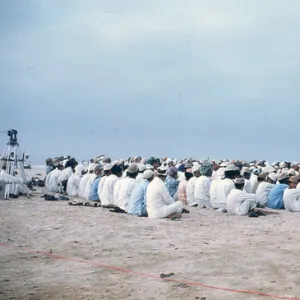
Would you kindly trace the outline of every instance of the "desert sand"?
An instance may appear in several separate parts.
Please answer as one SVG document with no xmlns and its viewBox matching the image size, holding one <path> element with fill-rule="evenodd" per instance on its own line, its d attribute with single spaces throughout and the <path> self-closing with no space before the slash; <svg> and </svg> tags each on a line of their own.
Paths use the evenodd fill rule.
<svg viewBox="0 0 300 300">
<path fill-rule="evenodd" d="M 210 210 L 194 208 L 179 221 L 161 220 L 154 220 L 113 213 L 101 208 L 69 206 L 66 201 L 49 202 L 40 197 L 45 191 L 39 187 L 30 200 L 25 197 L 0 201 L 0 220 L 1 224 L 0 243 L 0 299 L 142 299 L 276 299 L 276 297 L 268 297 L 208 288 L 194 285 L 188 282 L 238 290 L 246 290 L 293 298 L 300 297 L 299 214 L 282 211 L 277 215 L 255 218 L 231 216 Z M 171 278 L 179 282 L 170 281 L 124 272 L 114 267 L 159 277 L 161 273 L 175 273 Z M 72 259 L 58 259 L 57 255 Z M 112 269 L 100 265 L 113 266 Z"/>
</svg>

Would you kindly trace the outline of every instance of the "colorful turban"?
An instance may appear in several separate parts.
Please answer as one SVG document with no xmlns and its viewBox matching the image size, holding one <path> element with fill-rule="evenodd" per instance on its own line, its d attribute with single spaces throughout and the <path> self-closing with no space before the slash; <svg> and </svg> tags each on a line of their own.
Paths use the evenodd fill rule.
<svg viewBox="0 0 300 300">
<path fill-rule="evenodd" d="M 201 166 L 200 168 L 200 172 L 202 175 L 206 175 L 210 172 L 212 171 L 213 166 L 212 164 L 208 162 L 204 162 Z"/>
</svg>

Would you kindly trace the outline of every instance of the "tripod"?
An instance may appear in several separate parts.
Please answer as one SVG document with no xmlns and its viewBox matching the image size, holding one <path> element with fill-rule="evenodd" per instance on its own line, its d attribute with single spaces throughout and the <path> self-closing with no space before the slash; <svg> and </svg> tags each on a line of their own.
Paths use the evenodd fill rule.
<svg viewBox="0 0 300 300">
<path fill-rule="evenodd" d="M 8 199 L 13 192 L 17 184 L 23 185 L 24 191 L 29 198 L 29 192 L 27 184 L 27 180 L 25 175 L 24 166 L 24 155 L 22 155 L 17 140 L 17 130 L 11 129 L 7 133 L 10 138 L 0 159 L 0 170 L 1 172 L 4 168 L 6 172 L 5 177 L 5 193 L 4 198 Z M 23 182 L 18 182 L 17 177 L 14 176 L 16 169 L 20 170 Z"/>
</svg>

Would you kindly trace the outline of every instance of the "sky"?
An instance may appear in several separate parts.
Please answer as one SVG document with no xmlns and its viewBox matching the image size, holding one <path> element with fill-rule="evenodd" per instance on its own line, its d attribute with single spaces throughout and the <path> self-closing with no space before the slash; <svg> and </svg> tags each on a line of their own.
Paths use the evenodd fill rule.
<svg viewBox="0 0 300 300">
<path fill-rule="evenodd" d="M 71 155 L 81 160 L 104 154 L 116 158 L 123 158 L 134 155 L 183 158 L 188 157 L 219 159 L 256 159 L 300 161 L 299 119 L 300 105 L 300 0 L 71 0 L 70 0 L 2 0 L 0 4 L 0 100 L 1 106 L 0 131 L 17 128 L 21 150 L 29 153 L 33 163 L 42 163 L 48 157 Z M 3 132 L 0 136 L 0 146 L 4 147 L 8 137 Z"/>
</svg>

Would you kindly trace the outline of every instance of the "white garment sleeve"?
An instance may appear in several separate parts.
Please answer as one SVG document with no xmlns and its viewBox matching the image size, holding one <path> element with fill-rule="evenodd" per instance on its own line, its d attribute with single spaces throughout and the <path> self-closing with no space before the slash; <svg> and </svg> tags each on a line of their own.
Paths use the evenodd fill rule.
<svg viewBox="0 0 300 300">
<path fill-rule="evenodd" d="M 200 200 L 201 198 L 201 182 L 199 180 L 199 178 L 198 178 L 195 183 L 194 190 L 194 199 L 196 200 Z"/>
<path fill-rule="evenodd" d="M 210 194 L 211 180 L 207 180 L 205 183 L 205 193 L 208 199 L 210 199 Z"/>
</svg>

